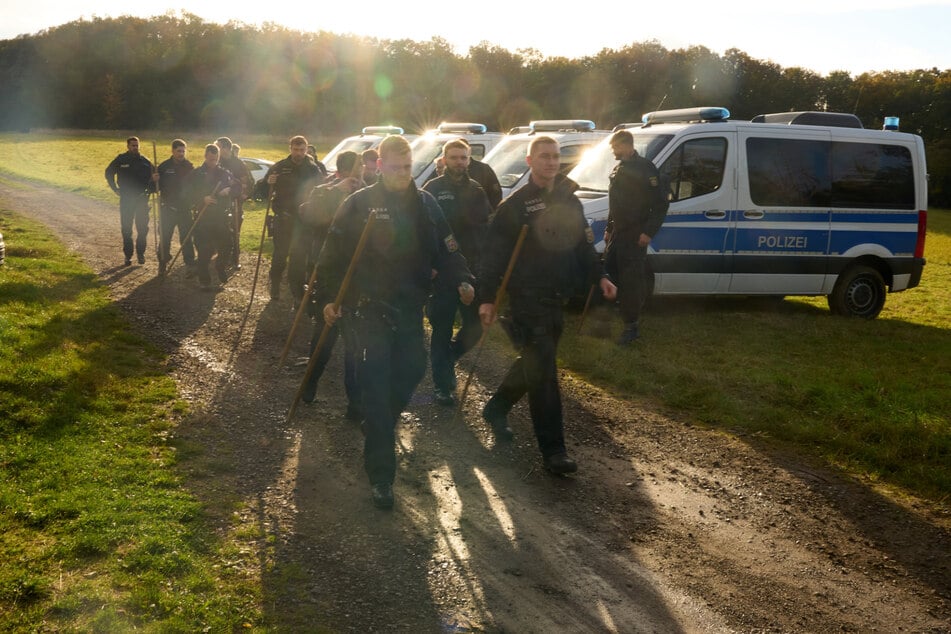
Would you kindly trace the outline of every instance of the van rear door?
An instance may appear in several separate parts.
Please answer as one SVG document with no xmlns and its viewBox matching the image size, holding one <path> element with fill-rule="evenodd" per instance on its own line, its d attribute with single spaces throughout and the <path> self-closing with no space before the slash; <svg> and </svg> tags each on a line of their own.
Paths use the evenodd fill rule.
<svg viewBox="0 0 951 634">
<path fill-rule="evenodd" d="M 727 242 L 733 221 L 731 210 L 735 209 L 736 194 L 734 184 L 733 167 L 736 163 L 736 133 L 732 130 L 706 130 L 702 133 L 687 134 L 677 139 L 671 150 L 657 159 L 662 177 L 670 189 L 670 205 L 664 225 L 652 240 L 649 261 L 655 276 L 654 292 L 658 294 L 710 294 L 726 292 L 729 284 L 729 259 L 732 255 Z"/>
<path fill-rule="evenodd" d="M 828 264 L 831 206 L 830 133 L 821 129 L 763 126 L 755 125 L 739 129 L 737 209 L 735 213 L 735 224 L 731 238 L 733 254 L 729 293 L 768 294 L 818 294 L 822 292 Z"/>
</svg>

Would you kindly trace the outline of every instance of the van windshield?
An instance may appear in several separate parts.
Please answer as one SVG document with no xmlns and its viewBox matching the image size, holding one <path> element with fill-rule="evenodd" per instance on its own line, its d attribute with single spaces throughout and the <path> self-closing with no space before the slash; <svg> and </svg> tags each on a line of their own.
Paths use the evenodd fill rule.
<svg viewBox="0 0 951 634">
<path fill-rule="evenodd" d="M 580 162 L 567 176 L 573 180 L 584 190 L 603 192 L 608 192 L 609 177 L 617 163 L 609 142 L 605 140 L 597 146 L 588 151 Z M 659 153 L 672 139 L 674 135 L 666 134 L 643 134 L 633 133 L 635 148 L 638 154 L 652 160 L 656 157 Z"/>
<path fill-rule="evenodd" d="M 526 160 L 529 138 L 523 138 L 519 139 L 511 138 L 503 141 L 486 156 L 485 161 L 493 170 L 496 174 L 502 187 L 513 187 L 528 169 Z"/>
<path fill-rule="evenodd" d="M 414 141 L 412 145 L 413 158 L 412 175 L 414 179 L 430 166 L 435 159 L 441 155 L 444 142 L 437 139 L 421 137 Z"/>
<path fill-rule="evenodd" d="M 346 139 L 340 143 L 324 156 L 323 162 L 329 170 L 336 171 L 336 158 L 342 151 L 355 151 L 359 156 L 364 150 L 372 148 L 378 139 L 373 138 L 356 138 L 352 139 Z"/>
</svg>

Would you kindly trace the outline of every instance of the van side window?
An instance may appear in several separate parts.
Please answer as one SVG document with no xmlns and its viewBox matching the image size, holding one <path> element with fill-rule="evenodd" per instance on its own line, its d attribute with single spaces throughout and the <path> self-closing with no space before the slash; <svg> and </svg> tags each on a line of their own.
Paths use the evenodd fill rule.
<svg viewBox="0 0 951 634">
<path fill-rule="evenodd" d="M 829 206 L 831 195 L 829 161 L 830 144 L 826 141 L 770 138 L 748 138 L 747 143 L 747 159 L 750 196 L 754 204 L 764 206 L 783 206 L 798 207 Z"/>
<path fill-rule="evenodd" d="M 669 184 L 671 202 L 683 200 L 717 191 L 721 186 L 725 169 L 725 162 L 727 146 L 727 139 L 722 137 L 709 137 L 697 139 L 688 140 L 675 150 L 659 169 L 663 180 Z"/>
<path fill-rule="evenodd" d="M 845 142 L 832 142 L 832 174 L 833 180 L 832 207 L 895 209 L 915 209 L 914 175 L 911 154 L 907 147 L 892 145 Z"/>
</svg>

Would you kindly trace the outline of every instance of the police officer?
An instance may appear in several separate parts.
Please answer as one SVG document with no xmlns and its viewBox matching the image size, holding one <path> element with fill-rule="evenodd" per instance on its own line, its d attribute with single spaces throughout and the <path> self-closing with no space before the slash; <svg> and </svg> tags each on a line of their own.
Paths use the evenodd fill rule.
<svg viewBox="0 0 951 634">
<path fill-rule="evenodd" d="M 502 189 L 499 181 L 492 167 L 487 164 L 472 157 L 470 157 L 468 169 L 469 176 L 481 186 L 487 195 L 490 204 L 493 211 L 497 208 L 502 199 Z"/>
<path fill-rule="evenodd" d="M 393 506 L 392 484 L 395 476 L 395 424 L 427 368 L 422 319 L 423 306 L 431 288 L 433 270 L 455 285 L 464 304 L 472 301 L 474 294 L 471 275 L 439 207 L 430 194 L 415 188 L 412 175 L 412 153 L 409 143 L 401 136 L 389 136 L 380 144 L 380 181 L 351 195 L 339 209 L 319 257 L 317 271 L 318 296 L 335 296 L 371 212 L 374 220 L 342 308 L 330 303 L 324 307 L 324 318 L 332 325 L 345 311 L 352 311 L 360 362 L 358 371 L 365 421 L 364 464 L 371 484 L 373 504 L 387 510 Z"/>
<path fill-rule="evenodd" d="M 187 145 L 182 139 L 174 139 L 171 144 L 171 157 L 158 166 L 156 177 L 161 197 L 161 230 L 160 275 L 164 275 L 167 265 L 171 258 L 171 241 L 177 227 L 182 257 L 187 269 L 186 275 L 192 276 L 195 272 L 195 253 L 192 237 L 185 240 L 193 221 L 186 195 L 186 185 L 194 166 L 186 157 Z"/>
<path fill-rule="evenodd" d="M 442 175 L 427 182 L 423 188 L 435 197 L 471 270 L 477 270 L 479 256 L 482 250 L 491 210 L 486 194 L 476 181 L 469 177 L 470 147 L 463 139 L 457 139 L 446 142 L 441 157 L 445 167 Z M 465 305 L 460 302 L 454 285 L 438 275 L 433 281 L 433 293 L 427 305 L 427 316 L 431 325 L 430 356 L 436 403 L 452 407 L 455 403 L 453 392 L 456 386 L 454 363 L 478 342 L 482 331 L 476 304 Z M 460 330 L 453 337 L 453 328 L 457 312 L 461 314 L 462 324 Z"/>
<path fill-rule="evenodd" d="M 235 179 L 240 183 L 240 187 L 235 187 L 232 193 L 231 209 L 231 216 L 232 246 L 227 259 L 235 269 L 240 269 L 240 233 L 243 220 L 243 202 L 252 194 L 253 180 L 250 171 L 234 150 L 235 144 L 227 137 L 219 137 L 215 142 L 219 149 L 219 165 L 230 172 Z"/>
<path fill-rule="evenodd" d="M 279 299 L 281 282 L 286 268 L 289 288 L 296 303 L 303 297 L 306 280 L 306 263 L 309 247 L 306 233 L 300 222 L 298 211 L 301 204 L 306 202 L 313 187 L 322 182 L 322 176 L 315 162 L 307 154 L 307 139 L 298 135 L 289 140 L 290 155 L 270 167 L 266 177 L 268 185 L 274 186 L 274 197 L 272 207 L 274 211 L 273 238 L 273 251 L 270 272 L 270 296 L 273 301 Z"/>
<path fill-rule="evenodd" d="M 149 222 L 149 194 L 155 191 L 152 165 L 150 161 L 139 153 L 139 137 L 132 136 L 127 139 L 127 151 L 117 156 L 105 169 L 105 178 L 110 187 L 120 198 L 120 224 L 125 258 L 124 265 L 131 266 L 133 253 L 135 253 L 139 264 L 144 264 Z M 136 238 L 133 246 L 133 225 L 136 231 Z"/>
<path fill-rule="evenodd" d="M 338 153 L 336 160 L 336 175 L 333 181 L 314 188 L 308 202 L 300 207 L 300 217 L 303 223 L 312 233 L 311 265 L 316 263 L 337 209 L 350 194 L 363 187 L 363 164 L 359 155 L 351 150 Z M 337 338 L 342 334 L 345 346 L 344 367 L 344 383 L 348 401 L 346 417 L 354 421 L 362 419 L 357 371 L 356 348 L 351 319 L 345 318 L 339 320 L 331 327 L 302 395 L 302 400 L 309 403 L 314 401 L 319 380 L 329 360 Z M 322 308 L 332 297 L 316 297 L 312 292 L 310 298 L 311 306 L 320 306 L 313 315 L 315 326 L 311 342 L 311 353 L 315 349 L 324 325 Z"/>
<path fill-rule="evenodd" d="M 618 283 L 618 293 L 624 328 L 618 341 L 618 345 L 627 345 L 639 339 L 639 316 L 646 296 L 648 285 L 646 261 L 647 247 L 664 222 L 669 204 L 658 170 L 652 161 L 640 156 L 634 148 L 633 134 L 626 130 L 620 130 L 612 135 L 610 142 L 615 157 L 619 162 L 610 176 L 608 221 L 604 237 L 606 245 L 605 261 L 608 271 Z"/>
<path fill-rule="evenodd" d="M 216 253 L 215 266 L 219 280 L 224 283 L 227 279 L 228 259 L 231 247 L 231 232 L 229 224 L 229 215 L 232 192 L 242 186 L 229 172 L 219 166 L 219 147 L 214 144 L 205 145 L 204 164 L 193 171 L 189 179 L 188 188 L 188 200 L 197 210 L 194 233 L 198 253 L 197 258 L 198 277 L 202 290 L 216 290 L 216 286 L 212 285 L 209 267 L 212 258 Z"/>
<path fill-rule="evenodd" d="M 564 439 L 562 407 L 556 365 L 557 346 L 563 327 L 563 306 L 580 271 L 592 284 L 598 283 L 605 298 L 612 301 L 617 289 L 604 272 L 594 246 L 594 235 L 584 218 L 581 202 L 573 195 L 578 185 L 559 173 L 559 143 L 551 137 L 539 136 L 532 140 L 527 158 L 530 169 L 530 181 L 502 202 L 490 226 L 481 269 L 479 295 L 481 302 L 478 312 L 486 328 L 496 319 L 495 295 L 523 225 L 529 225 L 528 233 L 510 278 L 508 289 L 511 314 L 509 333 L 520 353 L 482 412 L 499 440 L 509 440 L 513 436 L 506 416 L 519 399 L 527 393 L 534 430 L 545 468 L 554 473 L 561 474 L 577 471 L 577 465 L 567 454 Z"/>
</svg>

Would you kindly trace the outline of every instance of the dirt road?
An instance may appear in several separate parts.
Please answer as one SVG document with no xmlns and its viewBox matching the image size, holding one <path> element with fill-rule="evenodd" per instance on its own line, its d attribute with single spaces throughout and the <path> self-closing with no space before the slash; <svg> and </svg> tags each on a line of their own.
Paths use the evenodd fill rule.
<svg viewBox="0 0 951 634">
<path fill-rule="evenodd" d="M 279 631 L 421 632 L 951 632 L 951 521 L 921 508 L 899 505 L 859 484 L 797 458 L 768 452 L 753 441 L 707 430 L 612 397 L 570 375 L 562 374 L 570 451 L 581 467 L 575 477 L 553 477 L 542 471 L 525 403 L 514 410 L 515 443 L 497 448 L 478 411 L 510 358 L 503 345 L 491 345 L 483 356 L 464 418 L 431 403 L 429 383 L 422 384 L 400 425 L 395 511 L 374 510 L 362 466 L 360 429 L 345 419 L 339 354 L 329 366 L 315 404 L 301 407 L 289 424 L 284 420 L 302 373 L 305 335 L 296 340 L 290 369 L 276 366 L 292 317 L 289 301 L 268 302 L 265 283 L 260 283 L 244 330 L 238 330 L 249 301 L 254 258 L 244 253 L 243 269 L 218 294 L 204 293 L 178 269 L 161 282 L 152 251 L 145 266 L 122 267 L 117 208 L 43 187 L 2 179 L 0 204 L 46 223 L 96 271 L 140 333 L 168 353 L 168 369 L 193 409 L 175 433 L 185 485 L 206 504 L 223 537 L 240 545 L 232 568 L 260 580 L 267 622 Z"/>
</svg>

